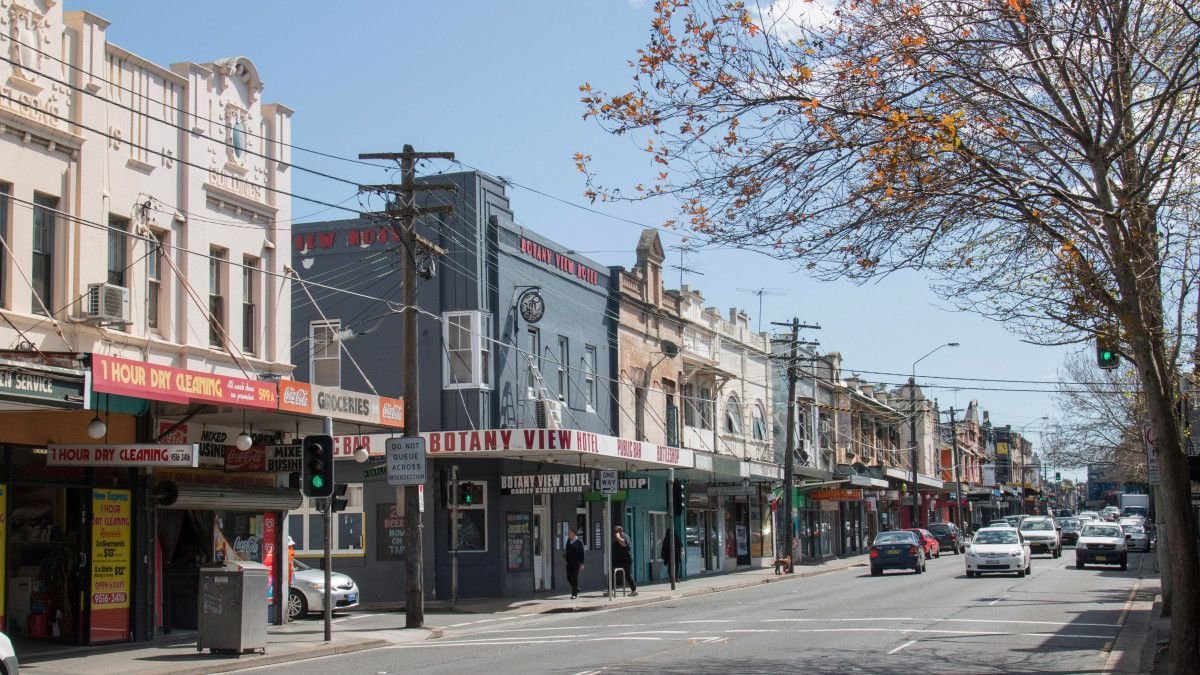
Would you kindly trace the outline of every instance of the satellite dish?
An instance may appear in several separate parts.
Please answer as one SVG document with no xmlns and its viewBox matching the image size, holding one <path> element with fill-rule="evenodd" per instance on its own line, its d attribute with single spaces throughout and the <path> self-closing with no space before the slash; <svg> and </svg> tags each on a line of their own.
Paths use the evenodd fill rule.
<svg viewBox="0 0 1200 675">
<path fill-rule="evenodd" d="M 660 350 L 667 358 L 675 358 L 679 353 L 679 347 L 674 343 L 664 339 L 660 344 Z"/>
</svg>

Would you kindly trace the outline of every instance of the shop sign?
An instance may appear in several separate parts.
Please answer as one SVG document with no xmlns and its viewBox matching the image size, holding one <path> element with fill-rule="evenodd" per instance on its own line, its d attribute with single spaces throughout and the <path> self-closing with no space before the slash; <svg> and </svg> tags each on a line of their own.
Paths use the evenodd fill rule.
<svg viewBox="0 0 1200 675">
<path fill-rule="evenodd" d="M 282 473 L 298 472 L 302 470 L 302 446 L 298 444 L 253 446 L 244 452 L 231 445 L 225 449 L 225 472 L 259 472 Z"/>
<path fill-rule="evenodd" d="M 316 385 L 284 379 L 279 384 L 279 411 L 331 418 L 338 420 L 398 428 L 404 427 L 403 400 L 341 389 Z"/>
<path fill-rule="evenodd" d="M 199 467 L 234 471 L 239 469 L 228 469 L 231 464 L 236 466 L 244 462 L 254 463 L 259 461 L 252 457 L 262 452 L 261 447 L 278 443 L 281 435 L 276 432 L 256 432 L 252 434 L 253 446 L 250 451 L 238 451 L 235 445 L 236 438 L 241 433 L 240 429 L 191 424 L 179 424 L 168 421 L 160 421 L 158 442 L 170 444 L 197 444 L 199 457 L 198 462 Z M 230 455 L 234 456 L 232 462 L 227 461 Z M 262 470 L 260 469 L 240 469 L 242 470 Z"/>
<path fill-rule="evenodd" d="M 809 492 L 809 497 L 814 500 L 821 501 L 850 501 L 861 500 L 864 492 L 860 489 L 817 489 Z"/>
<path fill-rule="evenodd" d="M 622 490 L 644 490 L 649 489 L 649 479 L 645 477 L 630 477 L 628 478 L 618 478 L 617 483 L 617 489 Z M 600 491 L 601 486 L 598 478 L 593 484 L 592 489 Z"/>
<path fill-rule="evenodd" d="M 502 429 L 498 430 L 427 432 L 421 434 L 428 442 L 428 451 L 431 455 L 446 454 L 459 454 L 528 455 L 541 453 L 552 454 L 563 452 L 599 455 L 624 460 L 639 460 L 649 463 L 693 469 L 694 454 L 691 450 L 607 436 L 585 431 L 548 429 Z"/>
<path fill-rule="evenodd" d="M 76 378 L 52 374 L 48 372 L 38 372 L 34 366 L 21 366 L 0 364 L 0 398 L 48 404 L 71 408 L 82 408 L 84 399 L 84 390 L 82 374 Z"/>
<path fill-rule="evenodd" d="M 179 403 L 201 401 L 242 407 L 275 410 L 277 406 L 277 388 L 274 382 L 251 380 L 238 377 L 188 370 L 103 355 L 93 354 L 92 359 L 92 389 L 97 392 L 123 395 L 150 400 Z"/>
<path fill-rule="evenodd" d="M 752 485 L 748 486 L 736 485 L 720 485 L 716 486 L 708 486 L 705 493 L 711 496 L 751 496 L 757 494 L 758 490 L 756 486 Z"/>
<path fill-rule="evenodd" d="M 572 473 L 500 475 L 500 494 L 505 495 L 562 494 L 580 493 L 591 488 L 592 482 L 591 472 L 576 472 Z"/>
<path fill-rule="evenodd" d="M 554 267 L 567 274 L 578 278 L 593 285 L 599 285 L 599 275 L 597 271 L 543 245 L 523 237 L 519 241 L 520 252 L 547 265 Z"/>
<path fill-rule="evenodd" d="M 48 453 L 46 462 L 48 466 L 122 467 L 126 468 L 148 466 L 177 467 L 197 467 L 198 451 L 196 444 L 171 445 L 157 444 L 68 445 L 52 444 L 47 447 Z"/>
<path fill-rule="evenodd" d="M 90 592 L 91 598 L 90 643 L 123 640 L 128 638 L 131 579 L 131 491 L 115 489 L 93 489 L 92 509 L 91 575 Z"/>
<path fill-rule="evenodd" d="M 183 485 L 217 485 L 247 487 L 275 487 L 277 483 L 276 474 L 260 473 L 227 473 L 200 468 L 196 469 L 188 468 L 159 468 L 154 470 L 155 480 L 160 481 L 171 481 Z"/>
</svg>

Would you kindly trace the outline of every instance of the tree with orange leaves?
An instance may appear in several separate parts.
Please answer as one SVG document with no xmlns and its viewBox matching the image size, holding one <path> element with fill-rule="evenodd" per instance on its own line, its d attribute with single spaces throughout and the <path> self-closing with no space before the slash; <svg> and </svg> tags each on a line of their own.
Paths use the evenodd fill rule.
<svg viewBox="0 0 1200 675">
<path fill-rule="evenodd" d="M 1194 307 L 1200 148 L 1200 17 L 1189 0 L 776 0 L 753 8 L 726 0 L 657 0 L 647 43 L 632 61 L 632 86 L 615 94 L 581 85 L 585 114 L 613 133 L 644 136 L 653 179 L 626 193 L 590 172 L 586 153 L 575 155 L 593 200 L 677 198 L 682 216 L 668 224 L 717 243 L 754 249 L 790 261 L 820 278 L 870 279 L 904 269 L 924 269 L 947 301 L 993 318 L 1041 343 L 1084 342 L 1100 334 L 1119 341 L 1121 353 L 1136 366 L 1150 423 L 1158 440 L 1173 581 L 1170 667 L 1183 673 L 1200 660 L 1200 582 L 1178 399 L 1183 323 Z"/>
</svg>

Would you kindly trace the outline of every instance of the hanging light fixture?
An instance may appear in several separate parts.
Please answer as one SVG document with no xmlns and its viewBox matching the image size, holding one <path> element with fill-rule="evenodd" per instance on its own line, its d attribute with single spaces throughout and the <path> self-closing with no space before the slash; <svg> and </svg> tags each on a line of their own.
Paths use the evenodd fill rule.
<svg viewBox="0 0 1200 675">
<path fill-rule="evenodd" d="M 243 410 L 243 429 L 235 441 L 236 448 L 242 451 L 245 451 L 251 448 L 253 444 L 253 437 L 246 431 L 245 414 Z"/>
<path fill-rule="evenodd" d="M 103 438 L 107 432 L 107 426 L 105 422 L 101 420 L 97 411 L 92 419 L 88 424 L 86 428 L 86 432 L 89 437 L 96 440 Z"/>
<path fill-rule="evenodd" d="M 365 463 L 369 458 L 369 452 L 362 442 L 362 436 L 361 425 L 358 425 L 358 438 L 353 453 L 354 460 L 358 463 Z"/>
</svg>

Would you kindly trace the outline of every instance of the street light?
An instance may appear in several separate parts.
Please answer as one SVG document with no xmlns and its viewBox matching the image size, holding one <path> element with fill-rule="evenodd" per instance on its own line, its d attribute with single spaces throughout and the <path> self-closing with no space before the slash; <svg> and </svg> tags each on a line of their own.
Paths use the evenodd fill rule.
<svg viewBox="0 0 1200 675">
<path fill-rule="evenodd" d="M 919 503 L 917 454 L 916 425 L 915 375 L 917 364 L 945 347 L 958 347 L 960 343 L 956 342 L 949 342 L 938 346 L 913 362 L 909 384 L 910 388 L 910 447 L 911 481 L 912 504 L 911 527 L 920 527 L 919 520 L 920 507 Z"/>
<path fill-rule="evenodd" d="M 1025 431 L 1030 425 L 1050 419 L 1048 415 L 1044 415 L 1034 419 L 1019 427 L 1018 434 L 1022 441 L 1021 446 L 1016 450 L 1021 453 L 1022 465 L 1021 485 L 1023 490 L 1026 483 L 1033 483 L 1028 478 L 1029 467 L 1024 467 L 1024 457 L 1023 448 L 1025 436 Z M 1039 457 L 1037 466 L 1034 469 L 1034 474 L 1038 476 L 1041 472 L 1043 459 Z"/>
</svg>

